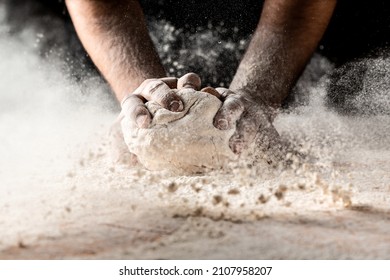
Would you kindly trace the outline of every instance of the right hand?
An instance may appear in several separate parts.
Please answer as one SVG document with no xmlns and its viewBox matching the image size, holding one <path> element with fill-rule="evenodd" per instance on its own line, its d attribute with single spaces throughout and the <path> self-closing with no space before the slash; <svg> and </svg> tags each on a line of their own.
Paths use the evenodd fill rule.
<svg viewBox="0 0 390 280">
<path fill-rule="evenodd" d="M 143 128 L 147 128 L 151 122 L 152 117 L 144 104 L 148 101 L 153 101 L 161 105 L 162 107 L 174 112 L 178 112 L 184 109 L 182 100 L 176 94 L 172 89 L 177 87 L 177 79 L 168 77 L 169 78 L 155 79 L 147 79 L 133 92 L 125 96 L 121 103 L 122 110 L 121 115 L 129 120 L 129 123 L 134 127 Z"/>
<path fill-rule="evenodd" d="M 134 165 L 138 162 L 136 155 L 130 153 L 124 140 L 124 135 L 131 133 L 131 130 L 139 128 L 148 128 L 152 120 L 152 117 L 145 104 L 148 101 L 153 101 L 161 105 L 162 107 L 174 112 L 182 111 L 184 108 L 183 102 L 175 92 L 179 89 L 184 88 L 192 88 L 195 90 L 200 90 L 201 82 L 199 76 L 193 73 L 188 73 L 179 79 L 172 77 L 157 79 L 147 79 L 132 93 L 125 96 L 121 103 L 122 110 L 119 116 L 113 125 L 110 132 L 112 156 L 114 162 Z"/>
</svg>

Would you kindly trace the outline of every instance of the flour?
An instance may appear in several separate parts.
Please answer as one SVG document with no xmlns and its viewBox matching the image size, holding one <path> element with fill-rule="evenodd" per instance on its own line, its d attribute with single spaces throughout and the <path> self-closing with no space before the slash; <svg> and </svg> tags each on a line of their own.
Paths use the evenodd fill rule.
<svg viewBox="0 0 390 280">
<path fill-rule="evenodd" d="M 388 75 L 374 82 L 371 71 L 364 81 L 364 104 L 378 105 L 378 115 L 366 116 L 341 116 L 325 106 L 326 88 L 313 81 L 300 80 L 299 89 L 304 89 L 306 105 L 280 112 L 273 123 L 279 133 L 307 156 L 305 164 L 279 171 L 271 168 L 257 169 L 243 164 L 240 168 L 218 170 L 195 176 L 180 176 L 108 164 L 108 145 L 104 137 L 118 112 L 105 109 L 109 99 L 102 85 L 84 76 L 84 86 L 65 78 L 57 61 L 45 61 L 31 50 L 35 40 L 34 30 L 27 30 L 25 34 L 34 36 L 18 39 L 0 32 L 0 70 L 0 144 L 0 259 L 250 259 L 388 259 L 390 255 L 389 237 L 390 227 L 389 213 L 390 209 L 390 116 L 383 109 L 389 104 Z M 223 39 L 203 33 L 197 40 L 198 44 L 211 43 L 224 50 L 229 46 Z M 180 56 L 190 64 L 199 57 L 195 43 L 193 49 Z M 327 60 L 317 56 L 317 61 L 304 77 L 311 78 Z M 212 52 L 207 48 L 207 65 L 202 67 L 208 72 L 214 61 Z M 373 60 L 368 62 L 375 69 L 390 64 L 390 61 Z M 160 32 L 161 40 L 169 40 L 164 32 Z M 181 120 L 172 121 L 164 119 L 168 125 Z M 172 142 L 181 140 L 181 132 Z M 194 129 L 183 125 L 183 130 Z M 344 195 L 350 190 L 350 199 Z M 237 50 L 237 45 L 233 45 L 232 52 Z M 194 60 L 187 59 L 188 52 Z M 201 119 L 209 118 L 199 113 Z M 2 23 L 0 30 L 7 27 Z"/>
<path fill-rule="evenodd" d="M 126 143 L 130 151 L 137 156 L 140 163 L 149 170 L 167 170 L 175 172 L 194 173 L 200 172 L 210 169 L 219 169 L 223 167 L 226 162 L 237 158 L 229 147 L 229 139 L 234 134 L 235 129 L 226 130 L 222 131 L 214 127 L 213 120 L 222 103 L 218 98 L 213 95 L 187 88 L 184 88 L 176 92 L 184 101 L 184 110 L 181 112 L 172 112 L 163 108 L 158 104 L 154 102 L 149 102 L 146 104 L 153 117 L 150 128 L 144 129 L 134 128 L 129 131 L 130 125 L 129 120 L 125 118 L 122 122 L 123 132 L 130 131 L 124 135 Z"/>
</svg>

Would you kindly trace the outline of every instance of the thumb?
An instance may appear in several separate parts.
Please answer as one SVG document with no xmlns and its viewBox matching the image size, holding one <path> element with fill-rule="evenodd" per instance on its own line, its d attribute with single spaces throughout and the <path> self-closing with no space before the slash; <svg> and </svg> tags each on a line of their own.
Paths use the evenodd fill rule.
<svg viewBox="0 0 390 280">
<path fill-rule="evenodd" d="M 238 95 L 230 94 L 226 99 L 219 110 L 214 118 L 214 126 L 221 130 L 227 130 L 231 129 L 235 126 L 237 121 L 245 110 L 245 107 L 241 99 Z"/>
</svg>

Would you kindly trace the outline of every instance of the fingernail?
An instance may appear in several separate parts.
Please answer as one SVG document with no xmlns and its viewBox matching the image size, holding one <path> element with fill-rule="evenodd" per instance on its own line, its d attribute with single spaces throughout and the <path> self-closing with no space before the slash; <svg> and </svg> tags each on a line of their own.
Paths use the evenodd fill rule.
<svg viewBox="0 0 390 280">
<path fill-rule="evenodd" d="M 232 150 L 234 154 L 238 155 L 241 154 L 243 148 L 241 143 L 231 143 L 229 146 L 231 150 Z"/>
<path fill-rule="evenodd" d="M 183 103 L 180 101 L 175 100 L 173 101 L 169 104 L 169 110 L 175 112 L 182 111 L 183 109 Z"/>
<path fill-rule="evenodd" d="M 136 118 L 136 122 L 138 127 L 141 128 L 146 128 L 148 126 L 149 116 L 147 115 L 138 115 Z"/>
<path fill-rule="evenodd" d="M 225 119 L 221 119 L 219 120 L 218 120 L 217 124 L 217 128 L 221 129 L 222 130 L 227 130 L 229 128 L 229 124 L 227 120 Z"/>
</svg>

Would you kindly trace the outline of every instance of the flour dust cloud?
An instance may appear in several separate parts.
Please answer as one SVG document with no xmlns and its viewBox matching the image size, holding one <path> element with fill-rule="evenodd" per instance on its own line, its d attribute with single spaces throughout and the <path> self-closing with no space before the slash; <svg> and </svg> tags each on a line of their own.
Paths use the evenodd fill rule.
<svg viewBox="0 0 390 280">
<path fill-rule="evenodd" d="M 106 86 L 96 74 L 87 74 L 76 80 L 66 68 L 61 55 L 45 58 L 38 54 L 37 45 L 44 34 L 37 32 L 33 25 L 11 36 L 7 25 L 2 23 L 0 29 L 0 259 L 57 258 L 124 258 L 129 259 L 158 258 L 247 258 L 282 259 L 388 258 L 390 254 L 389 232 L 390 171 L 389 58 L 364 60 L 366 71 L 361 80 L 363 86 L 348 101 L 356 110 L 351 114 L 330 106 L 328 93 L 335 67 L 324 58 L 315 54 L 295 89 L 296 95 L 290 106 L 280 111 L 274 124 L 285 141 L 289 143 L 304 156 L 300 159 L 290 154 L 293 165 L 285 169 L 271 167 L 261 163 L 257 166 L 241 164 L 231 166 L 225 170 L 192 176 L 155 172 L 113 164 L 110 160 L 108 132 L 119 111 Z M 228 51 L 239 58 L 248 41 L 234 42 L 221 40 L 218 49 L 207 49 L 206 41 L 218 40 L 217 35 L 207 30 L 197 32 L 199 39 L 197 45 L 192 44 L 190 63 L 202 57 L 211 67 L 213 60 L 219 58 L 218 52 Z M 161 43 L 159 50 L 165 64 L 171 65 L 170 74 L 185 72 L 184 61 L 168 54 L 171 42 L 184 35 L 164 21 L 159 29 L 169 33 L 168 37 L 160 38 L 154 32 L 154 40 Z M 351 81 L 339 80 L 339 84 L 350 85 Z"/>
</svg>

